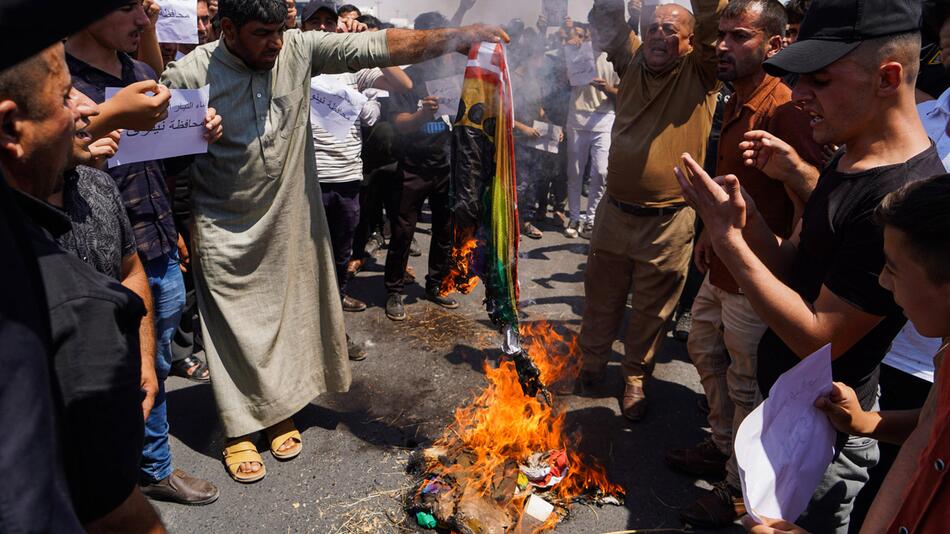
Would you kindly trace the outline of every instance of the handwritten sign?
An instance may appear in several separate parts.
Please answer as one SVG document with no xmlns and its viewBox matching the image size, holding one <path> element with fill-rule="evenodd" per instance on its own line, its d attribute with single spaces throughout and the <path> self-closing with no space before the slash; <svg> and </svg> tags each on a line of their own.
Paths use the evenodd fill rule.
<svg viewBox="0 0 950 534">
<path fill-rule="evenodd" d="M 570 85 L 573 87 L 589 85 L 597 76 L 595 57 L 593 53 L 592 43 L 589 41 L 584 43 L 579 47 L 568 45 L 564 47 Z"/>
<path fill-rule="evenodd" d="M 425 82 L 428 96 L 433 96 L 437 98 L 439 103 L 439 107 L 436 113 L 436 117 L 447 116 L 452 119 L 457 115 L 461 96 L 462 84 L 463 78 L 460 76 L 456 77 L 449 77 Z"/>
<path fill-rule="evenodd" d="M 122 134 L 117 154 L 108 160 L 109 167 L 133 163 L 207 152 L 207 141 L 203 138 L 209 95 L 209 85 L 198 89 L 172 89 L 167 118 L 159 122 L 149 131 L 124 130 Z M 120 88 L 106 88 L 106 99 L 111 98 Z"/>
<path fill-rule="evenodd" d="M 538 121 L 533 121 L 533 128 L 537 130 L 541 133 L 541 137 L 535 138 L 529 136 L 525 142 L 526 146 L 551 153 L 557 154 L 560 141 L 563 135 L 563 128 L 559 126 L 544 122 Z"/>
<path fill-rule="evenodd" d="M 310 115 L 312 125 L 323 129 L 338 139 L 343 140 L 347 139 L 353 126 L 360 115 L 361 110 L 368 100 L 365 96 L 349 87 L 333 75 L 322 75 L 311 78 L 311 96 Z"/>
<path fill-rule="evenodd" d="M 161 0 L 159 18 L 156 25 L 157 36 L 160 43 L 173 43 L 198 44 L 197 17 L 197 2 L 193 0 Z"/>
<path fill-rule="evenodd" d="M 831 348 L 830 344 L 802 360 L 794 367 L 780 376 L 770 390 L 768 398 L 751 412 L 742 423 L 735 437 L 735 447 L 743 493 L 748 514 L 760 524 L 762 516 L 795 521 L 805 509 L 833 457 L 834 451 L 835 431 L 825 415 L 812 405 L 818 397 L 829 394 L 832 389 Z"/>
<path fill-rule="evenodd" d="M 548 27 L 556 27 L 560 26 L 568 15 L 568 0 L 542 0 L 542 13 L 546 20 Z"/>
</svg>

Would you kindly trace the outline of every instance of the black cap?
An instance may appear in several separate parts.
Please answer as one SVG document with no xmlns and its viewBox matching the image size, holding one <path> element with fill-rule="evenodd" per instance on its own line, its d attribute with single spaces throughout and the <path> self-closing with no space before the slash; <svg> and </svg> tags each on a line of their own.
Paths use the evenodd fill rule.
<svg viewBox="0 0 950 534">
<path fill-rule="evenodd" d="M 303 9 L 301 15 L 301 24 L 305 22 L 315 15 L 320 9 L 325 9 L 329 11 L 336 17 L 337 13 L 336 3 L 334 1 L 318 0 L 311 0 Z"/>
<path fill-rule="evenodd" d="M 798 40 L 766 61 L 763 66 L 767 73 L 774 76 L 782 76 L 789 73 L 803 74 L 817 71 L 835 62 L 854 50 L 865 40 L 919 30 L 921 19 L 921 0 L 814 0 L 808 10 L 800 27 Z"/>
</svg>

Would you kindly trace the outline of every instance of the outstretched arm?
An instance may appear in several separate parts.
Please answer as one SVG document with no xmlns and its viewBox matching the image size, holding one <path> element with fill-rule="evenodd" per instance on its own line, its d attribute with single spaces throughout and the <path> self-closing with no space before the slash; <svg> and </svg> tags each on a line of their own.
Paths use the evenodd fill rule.
<svg viewBox="0 0 950 534">
<path fill-rule="evenodd" d="M 458 52 L 467 54 L 472 45 L 479 42 L 509 42 L 510 38 L 500 27 L 476 24 L 458 28 L 450 28 L 431 30 L 420 30 L 390 29 L 386 31 L 390 60 L 392 64 L 404 64 L 417 63 L 453 52 Z"/>
</svg>

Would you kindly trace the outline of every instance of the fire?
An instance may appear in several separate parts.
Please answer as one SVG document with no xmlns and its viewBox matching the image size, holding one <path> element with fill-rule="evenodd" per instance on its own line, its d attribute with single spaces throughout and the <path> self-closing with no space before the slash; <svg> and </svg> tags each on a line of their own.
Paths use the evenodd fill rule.
<svg viewBox="0 0 950 534">
<path fill-rule="evenodd" d="M 451 264 L 449 274 L 443 279 L 440 289 L 440 295 L 446 295 L 454 291 L 464 294 L 470 294 L 478 284 L 478 279 L 474 271 L 475 252 L 479 245 L 479 240 L 472 236 L 469 230 L 463 235 L 457 235 L 450 257 Z"/>
<path fill-rule="evenodd" d="M 427 459 L 426 471 L 462 484 L 461 493 L 497 502 L 511 520 L 508 532 L 522 532 L 522 519 L 524 504 L 530 492 L 498 495 L 506 477 L 510 480 L 512 467 L 526 464 L 533 454 L 566 451 L 568 466 L 566 476 L 548 489 L 542 490 L 545 500 L 566 508 L 577 497 L 591 495 L 623 497 L 624 489 L 608 480 L 604 467 L 590 458 L 581 457 L 576 451 L 577 439 L 566 435 L 564 429 L 565 414 L 523 393 L 512 361 L 504 361 L 496 369 L 486 364 L 484 370 L 489 384 L 470 404 L 456 410 L 453 422 L 431 450 L 447 451 L 447 456 L 463 450 L 468 459 L 449 465 L 432 458 Z M 580 356 L 575 336 L 568 338 L 558 333 L 545 321 L 522 326 L 524 348 L 541 370 L 543 383 L 550 384 L 576 378 L 579 371 Z M 552 529 L 561 517 L 555 512 L 543 524 L 527 527 L 531 533 Z"/>
</svg>

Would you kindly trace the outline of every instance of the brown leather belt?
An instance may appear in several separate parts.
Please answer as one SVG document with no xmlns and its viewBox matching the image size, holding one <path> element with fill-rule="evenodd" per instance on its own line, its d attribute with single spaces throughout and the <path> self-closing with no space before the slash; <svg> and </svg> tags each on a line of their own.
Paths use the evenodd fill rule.
<svg viewBox="0 0 950 534">
<path fill-rule="evenodd" d="M 651 217 L 671 215 L 676 213 L 686 205 L 684 204 L 665 207 L 647 207 L 639 205 L 622 202 L 608 195 L 608 201 L 622 211 L 633 216 L 644 217 Z"/>
</svg>

